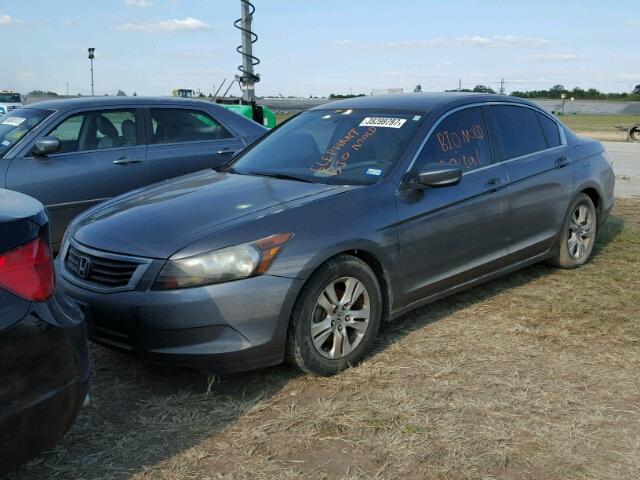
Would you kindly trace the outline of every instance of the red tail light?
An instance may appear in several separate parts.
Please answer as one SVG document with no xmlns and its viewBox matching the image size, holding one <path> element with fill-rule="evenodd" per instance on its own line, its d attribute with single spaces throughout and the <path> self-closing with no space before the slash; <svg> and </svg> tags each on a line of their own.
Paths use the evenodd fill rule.
<svg viewBox="0 0 640 480">
<path fill-rule="evenodd" d="M 55 287 L 55 278 L 51 252 L 49 247 L 43 238 L 38 238 L 33 241 L 0 255 L 0 287 L 17 295 L 27 300 L 40 302 L 48 299 L 53 295 Z"/>
</svg>

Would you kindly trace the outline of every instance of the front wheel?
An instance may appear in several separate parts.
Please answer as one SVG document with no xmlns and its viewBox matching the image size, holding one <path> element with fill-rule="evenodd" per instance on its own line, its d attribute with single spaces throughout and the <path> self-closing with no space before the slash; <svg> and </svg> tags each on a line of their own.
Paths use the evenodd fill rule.
<svg viewBox="0 0 640 480">
<path fill-rule="evenodd" d="M 380 286 L 375 274 L 367 264 L 358 258 L 348 255 L 340 255 L 322 265 L 312 276 L 303 289 L 294 309 L 289 328 L 287 348 L 288 359 L 305 372 L 322 376 L 330 376 L 359 361 L 371 346 L 378 332 L 381 320 L 382 306 Z"/>
<path fill-rule="evenodd" d="M 559 242 L 555 256 L 549 259 L 548 263 L 554 266 L 569 269 L 578 267 L 586 263 L 589 259 L 593 249 L 597 228 L 597 216 L 595 207 L 590 197 L 585 194 L 580 194 L 575 198 L 570 207 L 561 231 Z"/>
</svg>

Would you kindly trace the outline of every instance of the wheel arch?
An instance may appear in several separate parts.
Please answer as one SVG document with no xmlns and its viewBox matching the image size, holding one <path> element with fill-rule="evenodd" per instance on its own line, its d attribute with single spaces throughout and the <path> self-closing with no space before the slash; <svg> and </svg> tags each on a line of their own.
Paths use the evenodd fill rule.
<svg viewBox="0 0 640 480">
<path fill-rule="evenodd" d="M 600 193 L 596 187 L 592 186 L 587 186 L 580 190 L 579 194 L 580 193 L 586 194 L 590 198 L 594 205 L 596 212 L 597 222 L 600 223 L 602 208 L 602 197 Z"/>
<path fill-rule="evenodd" d="M 356 245 L 340 245 L 328 250 L 319 253 L 314 258 L 307 266 L 304 275 L 304 284 L 306 284 L 314 273 L 323 265 L 332 259 L 342 255 L 348 255 L 356 258 L 362 261 L 373 270 L 380 285 L 383 306 L 382 321 L 389 321 L 391 317 L 391 313 L 394 303 L 394 293 L 392 275 L 388 267 L 390 260 L 385 258 L 384 254 L 378 251 L 375 244 L 363 243 L 358 242 Z M 298 294 L 298 298 L 300 297 L 303 287 Z"/>
</svg>

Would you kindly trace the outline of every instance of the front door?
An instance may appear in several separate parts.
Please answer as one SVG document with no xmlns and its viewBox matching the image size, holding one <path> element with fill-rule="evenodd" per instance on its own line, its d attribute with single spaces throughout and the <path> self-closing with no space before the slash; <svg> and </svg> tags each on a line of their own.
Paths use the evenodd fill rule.
<svg viewBox="0 0 640 480">
<path fill-rule="evenodd" d="M 140 142 L 140 113 L 135 109 L 113 109 L 84 111 L 71 114 L 42 136 L 53 136 L 60 140 L 60 152 L 43 157 L 34 156 L 31 152 L 12 161 L 6 175 L 7 188 L 22 192 L 38 199 L 46 206 L 50 217 L 51 236 L 54 247 L 60 243 L 69 222 L 82 211 L 101 201 L 147 184 L 147 174 L 145 162 L 146 150 L 144 142 Z"/>
<path fill-rule="evenodd" d="M 150 182 L 154 182 L 201 170 L 218 166 L 231 158 L 234 153 L 244 148 L 245 144 L 214 118 L 202 110 L 181 108 L 151 108 L 150 113 L 150 118 L 147 124 L 149 139 L 148 157 Z"/>
<path fill-rule="evenodd" d="M 463 170 L 462 181 L 455 186 L 417 190 L 404 188 L 396 194 L 399 219 L 405 304 L 409 304 L 468 282 L 500 268 L 506 255 L 506 238 L 508 227 L 509 188 L 506 167 L 493 161 L 491 142 L 482 107 L 469 107 L 449 114 L 435 128 L 415 163 L 414 174 L 425 164 L 456 164 Z"/>
</svg>

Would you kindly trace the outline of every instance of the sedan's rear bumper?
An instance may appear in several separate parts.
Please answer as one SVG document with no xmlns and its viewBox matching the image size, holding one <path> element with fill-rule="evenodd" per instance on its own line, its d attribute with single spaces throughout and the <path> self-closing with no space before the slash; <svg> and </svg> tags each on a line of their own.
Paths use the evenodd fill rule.
<svg viewBox="0 0 640 480">
<path fill-rule="evenodd" d="M 148 360 L 218 373 L 226 373 L 250 370 L 276 364 L 283 361 L 287 327 L 293 304 L 302 285 L 302 280 L 264 275 L 247 279 L 196 288 L 177 290 L 153 290 L 116 292 L 107 294 L 89 291 L 60 277 L 59 283 L 64 292 L 75 300 L 86 313 L 89 329 L 89 339 L 106 347 L 130 353 Z"/>
<path fill-rule="evenodd" d="M 62 438 L 72 425 L 87 395 L 90 365 L 86 339 L 86 329 L 82 313 L 63 298 L 59 297 L 44 304 L 33 304 L 29 313 L 19 322 L 0 334 L 0 472 L 5 472 L 23 463 L 38 453 L 52 447 Z"/>
</svg>

